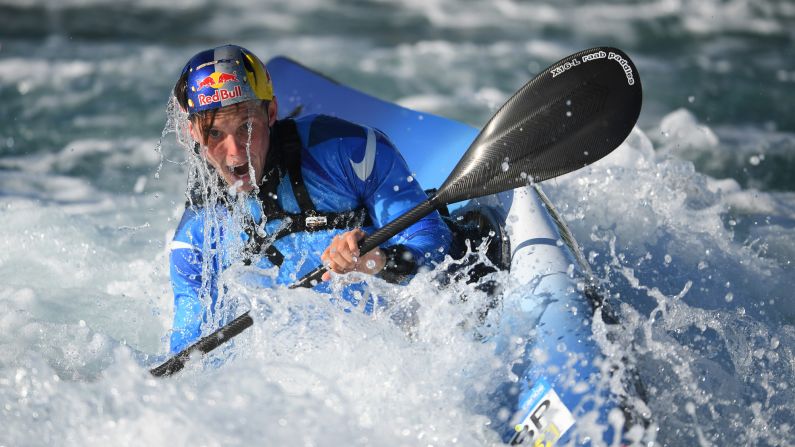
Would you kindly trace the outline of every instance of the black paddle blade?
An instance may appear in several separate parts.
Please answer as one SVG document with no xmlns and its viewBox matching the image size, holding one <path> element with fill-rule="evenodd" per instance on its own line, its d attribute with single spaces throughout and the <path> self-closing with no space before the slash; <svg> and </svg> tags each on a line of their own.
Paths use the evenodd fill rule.
<svg viewBox="0 0 795 447">
<path fill-rule="evenodd" d="M 530 81 L 502 106 L 483 129 L 437 193 L 440 202 L 450 203 L 491 194 L 525 185 L 531 181 L 538 182 L 579 169 L 602 158 L 621 144 L 630 133 L 638 118 L 642 102 L 642 89 L 638 72 L 629 57 L 620 50 L 608 47 L 598 47 L 574 54 L 554 64 Z"/>
</svg>

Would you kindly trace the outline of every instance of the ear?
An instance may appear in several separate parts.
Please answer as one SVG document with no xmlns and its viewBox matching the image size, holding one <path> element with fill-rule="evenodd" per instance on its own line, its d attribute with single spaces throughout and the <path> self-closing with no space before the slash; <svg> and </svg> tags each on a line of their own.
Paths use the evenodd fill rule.
<svg viewBox="0 0 795 447">
<path fill-rule="evenodd" d="M 270 102 L 268 106 L 268 126 L 271 127 L 274 125 L 277 119 L 278 106 L 277 102 L 277 98 L 274 96 Z"/>
</svg>

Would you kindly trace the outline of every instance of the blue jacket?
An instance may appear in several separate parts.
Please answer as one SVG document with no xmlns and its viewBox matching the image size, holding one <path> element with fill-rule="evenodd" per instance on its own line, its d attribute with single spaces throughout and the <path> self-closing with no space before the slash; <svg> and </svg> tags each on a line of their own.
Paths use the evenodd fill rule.
<svg viewBox="0 0 795 447">
<path fill-rule="evenodd" d="M 301 171 L 306 189 L 318 212 L 340 212 L 365 207 L 374 226 L 362 228 L 369 234 L 428 198 L 392 143 L 379 131 L 323 115 L 309 115 L 295 120 L 301 143 Z M 204 326 L 221 323 L 235 311 L 228 306 L 224 309 L 224 299 L 218 300 L 219 285 L 224 290 L 218 279 L 221 272 L 239 260 L 241 248 L 248 238 L 224 205 L 186 207 L 170 247 L 170 270 L 175 309 L 170 348 L 172 353 L 179 352 L 200 337 Z M 325 230 L 293 233 L 274 242 L 275 247 L 284 255 L 284 261 L 278 269 L 264 256 L 255 260 L 254 265 L 264 271 L 253 280 L 261 287 L 291 284 L 321 264 L 320 256 L 335 235 L 349 230 Z M 451 245 L 452 233 L 435 211 L 389 240 L 382 247 L 401 245 L 408 249 L 419 267 L 441 260 Z M 301 210 L 286 176 L 278 183 L 276 203 L 286 212 L 298 214 Z M 254 221 L 261 224 L 264 210 L 258 198 L 252 196 L 246 199 L 245 208 Z M 270 219 L 266 216 L 264 229 L 267 234 L 272 234 L 285 224 L 281 219 Z M 355 285 L 345 289 L 341 297 L 356 306 L 358 302 Z M 328 282 L 324 282 L 314 288 L 329 293 Z M 372 311 L 372 299 L 365 304 L 365 312 Z"/>
</svg>

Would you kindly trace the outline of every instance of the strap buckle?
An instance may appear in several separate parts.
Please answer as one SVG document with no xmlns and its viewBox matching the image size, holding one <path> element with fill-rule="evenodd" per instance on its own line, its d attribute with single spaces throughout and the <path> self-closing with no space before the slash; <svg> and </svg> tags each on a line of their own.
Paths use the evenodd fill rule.
<svg viewBox="0 0 795 447">
<path fill-rule="evenodd" d="M 307 216 L 305 219 L 305 225 L 307 229 L 313 230 L 322 227 L 326 226 L 328 222 L 326 216 Z"/>
</svg>

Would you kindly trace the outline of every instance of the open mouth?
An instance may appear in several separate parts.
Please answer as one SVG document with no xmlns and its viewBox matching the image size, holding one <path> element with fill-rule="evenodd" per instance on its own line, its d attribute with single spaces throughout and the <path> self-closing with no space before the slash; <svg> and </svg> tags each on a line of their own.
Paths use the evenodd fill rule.
<svg viewBox="0 0 795 447">
<path fill-rule="evenodd" d="M 235 176 L 242 177 L 249 174 L 249 165 L 244 163 L 236 166 L 229 166 L 229 169 Z"/>
</svg>

